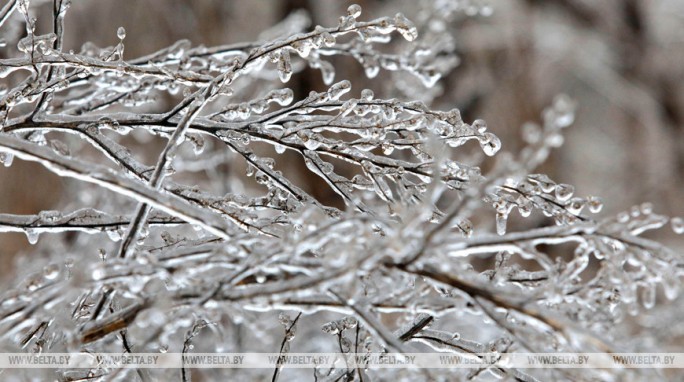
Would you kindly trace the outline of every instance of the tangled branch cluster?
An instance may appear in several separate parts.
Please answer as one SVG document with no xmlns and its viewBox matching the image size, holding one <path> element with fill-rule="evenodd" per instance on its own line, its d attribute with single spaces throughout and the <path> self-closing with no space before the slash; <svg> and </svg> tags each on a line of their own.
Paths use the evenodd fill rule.
<svg viewBox="0 0 684 382">
<path fill-rule="evenodd" d="M 0 74 L 7 84 L 0 92 L 0 160 L 9 167 L 15 159 L 37 162 L 60 177 L 75 179 L 62 211 L 44 211 L 36 215 L 0 215 L 0 231 L 23 232 L 43 256 L 22 273 L 14 289 L 4 293 L 0 307 L 0 335 L 6 350 L 41 352 L 77 351 L 190 352 L 195 347 L 212 351 L 265 351 L 287 353 L 292 347 L 310 351 L 369 352 L 380 349 L 408 353 L 431 348 L 441 352 L 641 351 L 618 329 L 626 314 L 654 307 L 659 286 L 669 300 L 678 297 L 684 265 L 679 254 L 641 235 L 671 223 L 677 233 L 684 231 L 682 220 L 655 214 L 647 203 L 615 217 L 596 218 L 602 207 L 600 198 L 575 196 L 573 187 L 534 173 L 574 119 L 574 103 L 559 96 L 543 115 L 543 124 L 526 127 L 526 147 L 517 155 L 507 153 L 483 176 L 480 166 L 484 158 L 496 155 L 502 145 L 483 120 L 463 121 L 458 110 L 435 111 L 423 102 L 376 98 L 371 90 L 356 91 L 348 80 L 337 81 L 329 56 L 353 56 L 370 78 L 385 70 L 416 77 L 428 90 L 457 60 L 453 53 L 418 46 L 393 54 L 382 48 L 398 36 L 413 43 L 419 31 L 403 14 L 362 22 L 360 6 L 352 5 L 336 25 L 267 41 L 206 48 L 183 41 L 143 57 L 124 61 L 126 31 L 120 27 L 116 46 L 101 48 L 87 42 L 79 53 L 62 51 L 64 20 L 70 1 L 54 1 L 54 31 L 38 36 L 27 0 L 8 2 L 0 19 L 5 24 L 16 13 L 23 15 L 27 35 L 17 43 L 17 57 L 0 60 Z M 472 380 L 490 374 L 514 380 L 538 380 L 559 375 L 620 380 L 645 371 L 537 370 L 539 375 L 520 370 L 490 368 L 462 371 Z M 345 208 L 330 207 L 310 194 L 287 171 L 293 157 L 301 158 L 308 172 L 319 178 L 344 201 Z M 306 66 L 319 70 L 328 89 L 297 100 L 284 84 Z M 327 380 L 364 380 L 380 376 L 380 371 L 342 368 L 314 371 L 314 377 Z M 135 370 L 62 370 L 64 380 L 100 379 Z M 547 216 L 543 227 L 511 231 L 507 220 L 513 214 Z M 380 370 L 404 378 L 439 378 L 440 370 Z M 464 146 L 479 147 L 480 153 L 452 159 Z M 495 259 L 483 270 L 474 268 L 473 261 Z M 150 165 L 144 159 L 164 140 Z M 432 18 L 451 15 L 434 8 Z M 560 245 L 570 256 L 557 256 Z M 84 233 L 66 237 L 68 230 Z"/>
</svg>

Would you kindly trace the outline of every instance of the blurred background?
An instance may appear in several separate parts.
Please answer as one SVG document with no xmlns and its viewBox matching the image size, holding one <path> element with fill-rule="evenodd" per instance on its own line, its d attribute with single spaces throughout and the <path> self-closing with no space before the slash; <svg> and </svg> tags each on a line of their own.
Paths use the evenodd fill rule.
<svg viewBox="0 0 684 382">
<path fill-rule="evenodd" d="M 527 121 L 540 122 L 542 111 L 558 93 L 568 94 L 578 105 L 575 124 L 566 130 L 565 142 L 540 169 L 556 181 L 575 185 L 579 195 L 599 195 L 606 201 L 603 214 L 614 214 L 646 201 L 653 202 L 655 212 L 684 216 L 684 33 L 684 0 L 521 0 L 497 2 L 433 0 L 417 1 L 360 0 L 363 20 L 403 13 L 417 24 L 421 33 L 417 42 L 423 48 L 440 50 L 445 56 L 458 57 L 442 66 L 443 77 L 433 89 L 424 92 L 409 80 L 396 87 L 398 77 L 407 74 L 383 72 L 373 79 L 367 79 L 361 66 L 352 59 L 336 61 L 337 79 L 351 79 L 355 89 L 372 88 L 378 97 L 422 98 L 437 109 L 459 108 L 466 123 L 481 117 L 501 139 L 504 151 L 516 152 L 522 147 L 521 128 Z M 261 33 L 297 10 L 305 10 L 311 25 L 334 26 L 352 2 L 332 0 L 81 0 L 74 1 L 66 19 L 65 49 L 78 51 L 87 40 L 103 47 L 117 44 L 116 28 L 123 26 L 127 30 L 125 59 L 142 56 L 183 39 L 208 46 L 269 38 Z M 10 168 L 0 167 L 0 213 L 33 214 L 45 209 L 57 209 L 66 198 L 62 193 L 65 181 L 38 166 L 17 160 Z M 325 90 L 319 71 L 305 68 L 288 83 L 298 98 L 313 90 Z M 29 247 L 24 234 L 0 234 L 0 253 L 4 264 Z M 0 49 L 0 58 L 16 57 L 15 43 L 24 33 L 22 22 L 5 25 L 1 32 L 8 45 Z M 328 204 L 340 203 L 329 190 L 312 177 L 306 178 L 303 187 Z M 43 34 L 51 28 L 51 2 L 34 1 L 32 6 Z M 674 246 L 683 245 L 682 240 L 666 228 L 651 236 Z"/>
</svg>

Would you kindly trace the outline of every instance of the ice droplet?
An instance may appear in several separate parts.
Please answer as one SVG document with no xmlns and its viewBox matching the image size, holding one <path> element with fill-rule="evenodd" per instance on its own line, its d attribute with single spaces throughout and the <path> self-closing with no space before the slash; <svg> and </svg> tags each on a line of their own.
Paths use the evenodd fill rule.
<svg viewBox="0 0 684 382">
<path fill-rule="evenodd" d="M 539 142 L 542 136 L 542 132 L 541 128 L 536 124 L 531 122 L 527 122 L 522 127 L 523 135 L 523 139 L 528 143 L 533 144 Z"/>
<path fill-rule="evenodd" d="M 603 202 L 600 198 L 591 196 L 593 197 L 589 197 L 588 202 L 588 207 L 590 212 L 595 214 L 598 213 L 602 210 L 603 206 Z"/>
<path fill-rule="evenodd" d="M 680 217 L 673 217 L 670 222 L 673 232 L 677 234 L 684 234 L 684 220 Z"/>
<path fill-rule="evenodd" d="M 345 329 L 350 329 L 355 328 L 358 324 L 358 323 L 357 319 L 351 316 L 347 316 L 342 320 L 343 326 L 344 324 Z"/>
<path fill-rule="evenodd" d="M 524 217 L 528 217 L 531 215 L 532 209 L 531 205 L 528 203 L 519 203 L 518 206 L 518 210 L 521 216 Z"/>
<path fill-rule="evenodd" d="M 485 121 L 481 119 L 476 119 L 478 120 L 473 121 L 471 125 L 474 130 L 478 133 L 480 134 L 484 134 L 487 129 L 487 125 Z"/>
<path fill-rule="evenodd" d="M 361 15 L 362 11 L 362 7 L 360 5 L 356 4 L 351 4 L 347 9 L 347 14 L 352 17 L 357 18 Z"/>
<path fill-rule="evenodd" d="M 332 335 L 339 333 L 340 328 L 339 327 L 338 323 L 334 321 L 325 324 L 320 328 L 325 332 L 329 334 L 334 334 Z"/>
<path fill-rule="evenodd" d="M 493 156 L 498 152 L 501 147 L 501 143 L 498 137 L 491 133 L 485 133 L 480 140 L 480 144 L 483 151 L 487 156 Z"/>
<path fill-rule="evenodd" d="M 121 40 L 125 39 L 126 35 L 126 31 L 124 27 L 123 28 L 122 26 L 117 29 L 117 37 Z"/>
<path fill-rule="evenodd" d="M 641 204 L 640 207 L 639 207 L 642 214 L 647 215 L 651 214 L 653 211 L 653 204 L 648 202 Z"/>
<path fill-rule="evenodd" d="M 573 196 L 574 192 L 574 188 L 572 185 L 566 184 L 558 184 L 555 188 L 555 192 L 556 198 L 560 201 L 565 201 L 569 199 Z"/>
<path fill-rule="evenodd" d="M 110 229 L 106 231 L 107 234 L 110 239 L 111 240 L 116 242 L 117 241 L 121 240 L 121 234 L 118 229 L 119 228 L 113 228 L 115 229 Z"/>
<path fill-rule="evenodd" d="M 294 95 L 292 90 L 288 88 L 284 88 L 282 89 L 278 89 L 271 91 L 267 97 L 269 101 L 278 103 L 281 106 L 285 106 L 289 105 L 292 101 Z"/>
<path fill-rule="evenodd" d="M 570 200 L 569 200 L 565 206 L 566 208 L 571 214 L 575 214 L 575 215 L 579 214 L 584 207 L 586 202 L 584 199 L 580 198 L 574 198 Z"/>
<path fill-rule="evenodd" d="M 437 70 L 430 68 L 432 69 L 421 70 L 417 72 L 419 78 L 427 88 L 432 88 L 437 82 L 441 78 L 441 74 Z"/>
<path fill-rule="evenodd" d="M 625 212 L 620 212 L 617 216 L 617 221 L 620 223 L 625 223 L 629 221 L 630 220 L 630 216 L 629 213 Z"/>
<path fill-rule="evenodd" d="M 12 163 L 14 158 L 14 155 L 10 153 L 6 153 L 2 152 L 4 153 L 0 153 L 0 163 L 3 163 L 4 166 L 7 167 L 11 166 Z"/>
<path fill-rule="evenodd" d="M 332 101 L 333 100 L 337 100 L 343 95 L 351 90 L 351 84 L 348 80 L 344 80 L 334 84 L 329 88 L 328 93 Z"/>
<path fill-rule="evenodd" d="M 494 11 L 493 7 L 489 5 L 483 5 L 480 9 L 479 14 L 484 17 L 491 17 Z"/>
<path fill-rule="evenodd" d="M 504 213 L 498 212 L 496 215 L 496 230 L 498 235 L 506 235 L 507 215 Z"/>
<path fill-rule="evenodd" d="M 43 269 L 43 275 L 46 279 L 51 280 L 56 279 L 59 274 L 60 267 L 56 264 L 52 264 L 45 266 Z"/>
<path fill-rule="evenodd" d="M 343 30 L 347 30 L 351 28 L 355 25 L 355 18 L 352 16 L 341 16 L 339 19 L 338 25 L 338 29 L 342 31 Z"/>
<path fill-rule="evenodd" d="M 292 324 L 292 320 L 291 320 L 290 316 L 283 312 L 280 312 L 278 316 L 278 320 L 280 324 L 287 328 L 289 326 Z"/>
<path fill-rule="evenodd" d="M 413 41 L 418 37 L 418 33 L 417 29 L 412 22 L 405 17 L 402 13 L 396 13 L 394 21 L 395 26 L 401 35 L 408 41 Z"/>
<path fill-rule="evenodd" d="M 567 127 L 573 123 L 575 118 L 575 102 L 571 98 L 566 95 L 559 95 L 554 99 L 553 106 L 554 115 L 555 119 L 554 121 L 555 125 L 561 128 Z"/>
<path fill-rule="evenodd" d="M 37 243 L 39 236 L 39 232 L 30 228 L 25 229 L 25 233 L 27 237 L 28 242 L 33 245 Z"/>
</svg>

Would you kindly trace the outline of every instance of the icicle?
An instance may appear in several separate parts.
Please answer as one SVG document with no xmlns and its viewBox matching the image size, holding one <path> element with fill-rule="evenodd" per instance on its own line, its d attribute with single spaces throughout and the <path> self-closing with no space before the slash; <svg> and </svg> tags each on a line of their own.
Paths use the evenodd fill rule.
<svg viewBox="0 0 684 382">
<path fill-rule="evenodd" d="M 358 18 L 361 14 L 362 12 L 362 8 L 360 5 L 356 4 L 351 4 L 347 9 L 347 14 L 352 17 L 354 18 Z"/>
<path fill-rule="evenodd" d="M 505 235 L 506 233 L 507 219 L 507 213 L 497 212 L 496 217 L 496 230 L 498 235 Z"/>
</svg>

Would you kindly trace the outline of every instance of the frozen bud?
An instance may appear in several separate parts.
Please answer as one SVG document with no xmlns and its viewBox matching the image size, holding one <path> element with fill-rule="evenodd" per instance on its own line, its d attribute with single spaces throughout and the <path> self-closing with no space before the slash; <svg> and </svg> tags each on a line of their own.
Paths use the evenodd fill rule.
<svg viewBox="0 0 684 382">
<path fill-rule="evenodd" d="M 462 120 L 460 110 L 456 109 L 452 109 L 445 113 L 445 121 L 452 125 L 456 126 L 461 124 Z"/>
<path fill-rule="evenodd" d="M 357 326 L 358 322 L 355 317 L 348 316 L 343 319 L 344 328 L 349 329 L 353 328 Z"/>
<path fill-rule="evenodd" d="M 477 133 L 482 134 L 487 130 L 487 125 L 485 121 L 481 119 L 478 119 L 474 121 L 473 120 L 472 127 Z"/>
<path fill-rule="evenodd" d="M 644 215 L 650 215 L 653 211 L 653 207 L 652 203 L 647 203 L 649 202 L 641 204 L 640 208 L 640 212 Z"/>
</svg>

